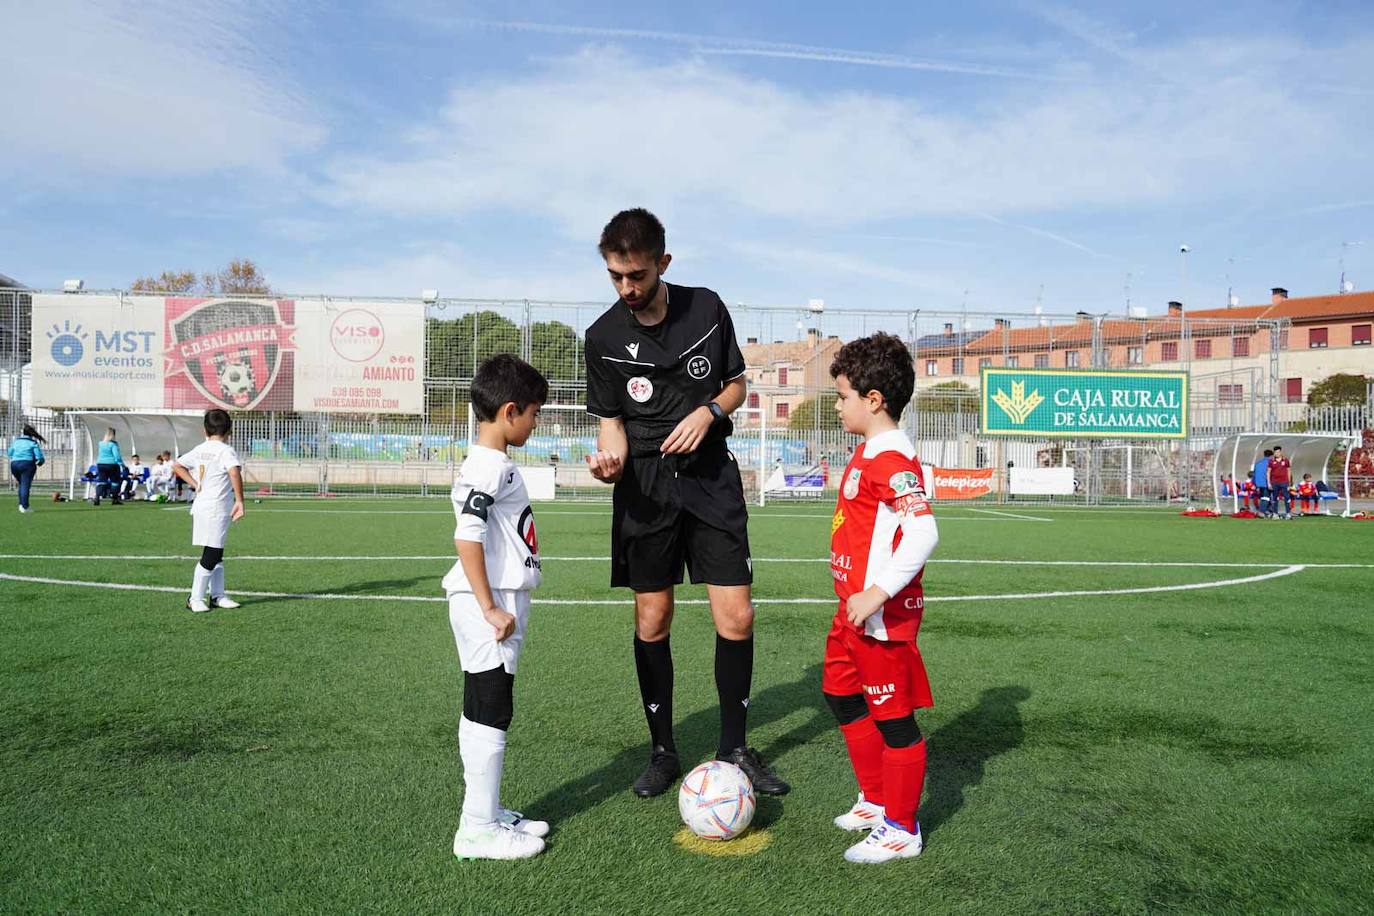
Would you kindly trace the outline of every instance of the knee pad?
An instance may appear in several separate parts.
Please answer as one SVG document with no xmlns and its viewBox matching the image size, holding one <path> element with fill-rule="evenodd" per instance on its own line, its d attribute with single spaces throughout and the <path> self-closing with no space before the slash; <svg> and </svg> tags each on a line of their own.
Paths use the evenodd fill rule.
<svg viewBox="0 0 1374 916">
<path fill-rule="evenodd" d="M 903 748 L 913 746 L 921 740 L 921 735 L 913 715 L 909 714 L 904 717 L 887 720 L 876 720 L 876 726 L 882 734 L 886 746 L 893 748 Z"/>
<path fill-rule="evenodd" d="M 208 571 L 213 571 L 216 566 L 222 561 L 224 554 L 224 549 L 206 546 L 203 548 L 202 555 L 199 562 L 200 566 Z"/>
<path fill-rule="evenodd" d="M 508 730 L 513 716 L 513 676 L 500 667 L 479 673 L 465 672 L 464 681 L 463 714 L 470 721 L 504 731 Z"/>
<path fill-rule="evenodd" d="M 842 696 L 822 694 L 840 726 L 848 725 L 861 719 L 868 714 L 867 705 L 862 694 L 846 695 Z"/>
</svg>

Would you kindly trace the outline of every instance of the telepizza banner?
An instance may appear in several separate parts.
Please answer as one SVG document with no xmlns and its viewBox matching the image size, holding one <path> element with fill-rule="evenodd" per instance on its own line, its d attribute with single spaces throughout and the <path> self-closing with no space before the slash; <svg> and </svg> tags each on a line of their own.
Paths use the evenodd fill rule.
<svg viewBox="0 0 1374 916">
<path fill-rule="evenodd" d="M 423 410 L 423 308 L 408 304 L 359 302 L 339 306 L 329 301 L 222 297 L 81 296 L 40 294 L 33 297 L 34 364 L 33 385 L 35 404 L 47 407 L 141 409 L 204 409 L 419 413 Z"/>
<path fill-rule="evenodd" d="M 982 434 L 1042 438 L 1185 438 L 1188 430 L 1189 377 L 1187 372 L 984 368 L 981 373 L 981 430 Z"/>
<path fill-rule="evenodd" d="M 989 494 L 993 489 L 994 469 L 954 469 L 932 468 L 934 481 L 933 496 L 936 500 L 951 500 L 972 499 Z"/>
</svg>

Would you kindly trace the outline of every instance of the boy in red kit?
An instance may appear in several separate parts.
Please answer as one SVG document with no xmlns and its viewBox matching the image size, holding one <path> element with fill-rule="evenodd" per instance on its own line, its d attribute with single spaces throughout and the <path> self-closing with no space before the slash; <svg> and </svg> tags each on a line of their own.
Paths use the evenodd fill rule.
<svg viewBox="0 0 1374 916">
<path fill-rule="evenodd" d="M 1297 488 L 1301 514 L 1315 514 L 1319 506 L 1318 492 L 1310 474 L 1304 474 L 1301 482 Z M 1312 508 L 1309 511 L 1309 500 Z"/>
<path fill-rule="evenodd" d="M 1240 493 L 1242 497 L 1243 507 L 1246 511 L 1250 510 L 1251 501 L 1253 500 L 1255 505 L 1255 511 L 1259 510 L 1259 498 L 1257 486 L 1255 484 L 1253 471 L 1247 473 L 1247 478 L 1241 487 Z"/>
<path fill-rule="evenodd" d="M 896 424 L 914 389 L 913 359 L 899 337 L 880 333 L 843 345 L 830 368 L 838 394 L 836 409 L 846 431 L 864 437 L 844 472 L 832 525 L 831 568 L 839 604 L 825 646 L 822 691 L 838 722 L 861 790 L 857 803 L 834 822 L 846 830 L 871 829 L 867 838 L 845 851 L 846 861 L 877 863 L 919 855 L 922 845 L 917 813 L 926 765 L 926 748 L 912 711 L 933 705 L 926 673 L 916 641 L 924 604 L 920 575 L 939 538 L 926 497 L 924 473 L 910 441 Z"/>
</svg>

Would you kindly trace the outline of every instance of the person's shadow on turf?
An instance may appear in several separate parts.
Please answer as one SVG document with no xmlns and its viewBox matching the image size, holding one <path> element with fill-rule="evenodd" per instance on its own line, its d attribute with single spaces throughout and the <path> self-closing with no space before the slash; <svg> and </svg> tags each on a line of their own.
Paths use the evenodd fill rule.
<svg viewBox="0 0 1374 916">
<path fill-rule="evenodd" d="M 927 836 L 951 818 L 965 805 L 965 790 L 982 783 L 986 765 L 991 759 L 1018 747 L 1024 741 L 1024 728 L 1019 705 L 1031 696 L 1031 691 L 1023 686 L 1009 685 L 984 690 L 976 706 L 963 712 L 928 736 L 929 764 L 925 791 L 919 813 L 922 833 Z"/>
<path fill-rule="evenodd" d="M 812 708 L 813 715 L 759 749 L 765 758 L 771 760 L 835 728 L 834 719 L 820 698 L 821 665 L 813 664 L 805 669 L 797 680 L 769 687 L 750 699 L 749 726 L 751 734 L 764 725 L 790 715 L 800 708 Z M 644 767 L 647 746 L 637 741 L 596 770 L 561 784 L 537 800 L 529 802 L 527 809 L 556 822 L 590 809 L 613 796 L 629 792 L 631 783 Z M 674 725 L 677 742 L 684 755 L 682 762 L 685 771 L 698 763 L 690 749 L 714 748 L 719 728 L 719 709 L 713 705 L 689 715 Z M 765 826 L 778 816 L 780 805 L 760 797 L 756 826 Z"/>
</svg>

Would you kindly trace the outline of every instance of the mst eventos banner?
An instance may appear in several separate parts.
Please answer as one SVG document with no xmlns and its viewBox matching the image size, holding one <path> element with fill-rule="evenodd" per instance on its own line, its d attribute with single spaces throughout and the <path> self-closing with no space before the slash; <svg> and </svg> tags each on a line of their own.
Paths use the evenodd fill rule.
<svg viewBox="0 0 1374 916">
<path fill-rule="evenodd" d="M 424 313 L 421 306 L 400 303 L 267 299 L 239 297 L 210 298 L 39 294 L 33 297 L 33 391 L 37 406 L 83 408 L 163 409 L 220 407 L 235 410 L 419 413 L 423 410 Z"/>
</svg>

